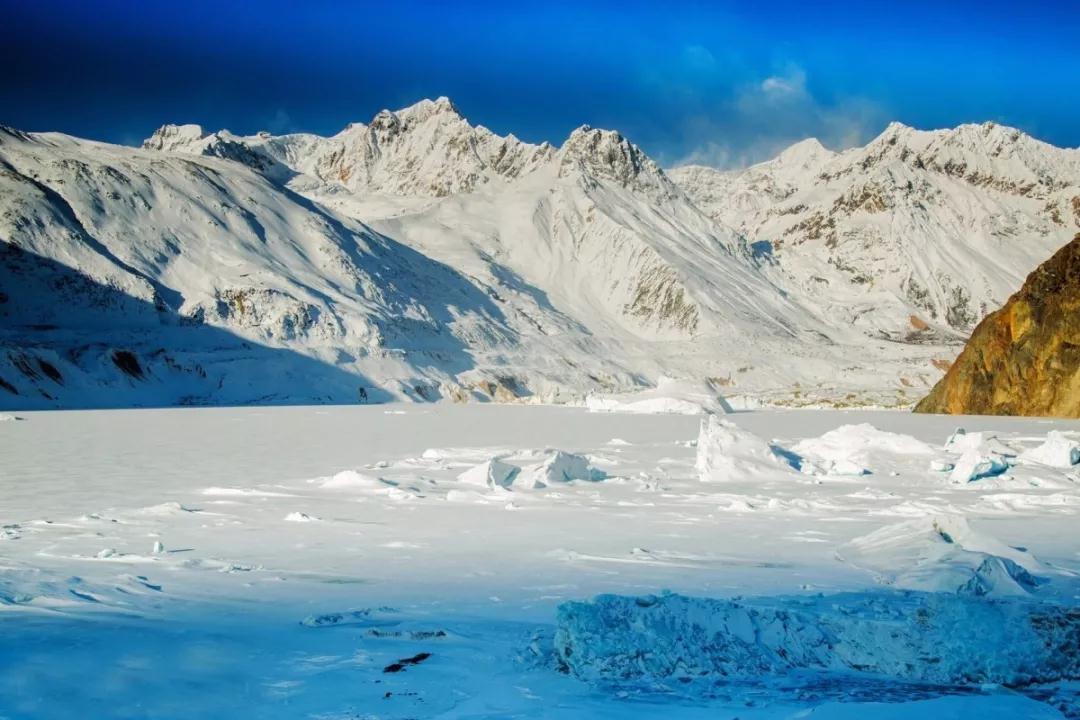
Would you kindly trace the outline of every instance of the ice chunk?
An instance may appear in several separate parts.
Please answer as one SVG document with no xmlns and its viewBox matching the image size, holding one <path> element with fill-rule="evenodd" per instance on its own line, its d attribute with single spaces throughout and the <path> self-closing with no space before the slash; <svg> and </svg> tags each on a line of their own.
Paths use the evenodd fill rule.
<svg viewBox="0 0 1080 720">
<path fill-rule="evenodd" d="M 984 453 L 977 449 L 969 449 L 958 459 L 950 475 L 950 482 L 961 484 L 999 475 L 1007 471 L 1010 466 L 1004 456 L 994 453 Z"/>
<path fill-rule="evenodd" d="M 1007 457 L 1016 455 L 1018 451 L 1000 440 L 997 436 L 992 433 L 980 431 L 968 433 L 963 427 L 958 427 L 946 441 L 944 448 L 949 451 L 962 455 L 970 451 L 978 451 L 984 454 L 993 453 Z"/>
<path fill-rule="evenodd" d="M 563 483 L 577 480 L 594 481 L 603 480 L 607 474 L 591 466 L 587 457 L 559 450 L 546 450 L 542 462 L 524 466 L 513 480 L 514 487 L 541 488 L 554 483 Z"/>
<path fill-rule="evenodd" d="M 969 433 L 962 427 L 957 427 L 945 442 L 944 449 L 953 452 L 962 453 L 968 449 L 977 448 L 982 441 L 982 433 Z"/>
<path fill-rule="evenodd" d="M 702 419 L 698 437 L 695 467 L 702 482 L 729 482 L 753 479 L 790 467 L 779 458 L 769 444 L 759 437 L 738 427 L 734 422 L 711 415 Z"/>
<path fill-rule="evenodd" d="M 449 502 L 484 504 L 488 502 L 490 496 L 471 490 L 462 490 L 452 489 L 447 492 L 446 499 Z"/>
<path fill-rule="evenodd" d="M 1040 445 L 1021 453 L 1020 459 L 1026 462 L 1036 463 L 1061 468 L 1068 468 L 1080 462 L 1080 444 L 1070 439 L 1059 431 L 1050 431 L 1045 441 Z"/>
<path fill-rule="evenodd" d="M 1048 571 L 1034 556 L 972 529 L 964 517 L 953 515 L 937 515 L 891 525 L 850 541 L 837 550 L 838 557 L 854 566 L 873 572 L 880 582 L 906 589 L 943 592 L 980 596 L 1022 596 L 1028 594 L 1043 582 L 1033 574 Z"/>
<path fill-rule="evenodd" d="M 306 523 L 311 522 L 317 522 L 319 519 L 315 517 L 302 512 L 290 512 L 284 519 L 285 521 Z"/>
<path fill-rule="evenodd" d="M 872 456 L 876 454 L 901 455 L 930 455 L 933 451 L 928 445 L 908 435 L 882 431 L 867 423 L 853 425 L 844 425 L 826 433 L 819 437 L 802 440 L 792 448 L 794 452 L 806 458 L 829 474 L 838 475 L 857 475 L 868 474 L 873 463 Z"/>
<path fill-rule="evenodd" d="M 601 684 L 652 684 L 668 680 L 701 681 L 704 693 L 717 681 L 761 683 L 764 678 L 806 672 L 885 676 L 899 680 L 947 685 L 995 683 L 1010 686 L 1080 678 L 1080 654 L 1075 651 L 1080 632 L 1080 609 L 1015 601 L 979 599 L 936 593 L 852 593 L 831 596 L 763 598 L 743 601 L 684 597 L 677 595 L 638 597 L 602 595 L 589 602 L 571 602 L 560 605 L 554 647 L 558 665 L 581 680 Z"/>
<path fill-rule="evenodd" d="M 827 461 L 825 465 L 825 474 L 839 476 L 858 476 L 871 474 L 871 470 L 861 464 L 849 459 L 836 459 L 838 460 Z"/>
<path fill-rule="evenodd" d="M 320 484 L 320 486 L 327 489 L 383 489 L 388 486 L 381 479 L 353 470 L 345 470 L 325 479 Z"/>
<path fill-rule="evenodd" d="M 458 475 L 457 478 L 461 483 L 491 488 L 500 487 L 509 487 L 520 469 L 497 458 L 492 458 L 467 470 Z"/>
<path fill-rule="evenodd" d="M 929 466 L 929 470 L 933 472 L 947 472 L 952 471 L 955 467 L 955 463 L 939 460 L 932 460 Z"/>
</svg>

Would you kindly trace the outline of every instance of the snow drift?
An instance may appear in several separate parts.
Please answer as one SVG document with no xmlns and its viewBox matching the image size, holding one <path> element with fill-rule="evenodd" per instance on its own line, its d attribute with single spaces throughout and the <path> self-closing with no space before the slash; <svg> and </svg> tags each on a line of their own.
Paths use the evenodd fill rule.
<svg viewBox="0 0 1080 720">
<path fill-rule="evenodd" d="M 1050 431 L 1043 443 L 1020 454 L 1019 459 L 1025 462 L 1041 464 L 1061 468 L 1067 468 L 1080 463 L 1080 445 L 1060 431 Z"/>
<path fill-rule="evenodd" d="M 839 558 L 857 567 L 873 572 L 882 583 L 905 589 L 952 593 L 969 596 L 1026 596 L 1044 582 L 1038 575 L 1049 571 L 1028 552 L 1016 549 L 971 528 L 964 516 L 940 515 L 891 525 L 850 541 L 837 550 Z"/>
<path fill-rule="evenodd" d="M 928 445 L 908 435 L 882 431 L 866 423 L 855 425 L 844 425 L 815 438 L 803 440 L 791 448 L 794 452 L 812 461 L 814 468 L 819 468 L 827 474 L 842 475 L 863 475 L 873 472 L 874 457 L 881 455 L 930 455 L 933 451 Z"/>
</svg>

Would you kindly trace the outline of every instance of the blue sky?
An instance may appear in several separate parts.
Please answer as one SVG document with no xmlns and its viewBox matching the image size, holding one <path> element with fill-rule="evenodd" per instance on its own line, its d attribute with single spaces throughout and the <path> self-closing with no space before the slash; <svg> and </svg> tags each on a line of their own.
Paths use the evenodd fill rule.
<svg viewBox="0 0 1080 720">
<path fill-rule="evenodd" d="M 1080 146 L 1080 2 L 832 2 L 642 3 L 636 2 L 512 3 L 342 2 L 269 0 L 259 3 L 207 2 L 0 0 L 0 122 L 28 130 L 57 130 L 108 141 L 136 143 L 164 122 L 197 122 L 211 129 L 335 132 L 351 121 L 366 121 L 380 109 L 401 107 L 424 97 L 449 96 L 471 121 L 533 141 L 559 142 L 582 123 L 619 129 L 666 165 L 693 160 L 728 167 L 762 159 L 794 141 L 815 135 L 834 148 L 868 140 L 893 119 L 925 129 L 994 119 L 1059 145 Z"/>
</svg>

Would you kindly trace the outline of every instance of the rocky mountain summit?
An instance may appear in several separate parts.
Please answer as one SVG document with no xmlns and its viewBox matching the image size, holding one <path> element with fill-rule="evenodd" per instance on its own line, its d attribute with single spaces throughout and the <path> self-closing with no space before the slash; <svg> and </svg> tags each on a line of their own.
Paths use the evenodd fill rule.
<svg viewBox="0 0 1080 720">
<path fill-rule="evenodd" d="M 916 407 L 917 412 L 933 413 L 1080 417 L 1080 238 L 1080 234 L 1030 274 L 1023 286 L 1003 307 L 987 316 L 977 327 L 961 354 L 946 374 Z"/>
</svg>

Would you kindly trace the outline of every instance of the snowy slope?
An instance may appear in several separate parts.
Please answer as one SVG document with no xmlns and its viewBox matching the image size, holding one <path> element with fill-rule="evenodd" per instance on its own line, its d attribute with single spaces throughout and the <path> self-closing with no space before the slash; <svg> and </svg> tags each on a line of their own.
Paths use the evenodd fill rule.
<svg viewBox="0 0 1080 720">
<path fill-rule="evenodd" d="M 459 273 L 359 224 L 332 214 L 233 162 L 202 160 L 92 143 L 57 135 L 28 135 L 4 130 L 0 144 L 4 301 L 0 308 L 7 351 L 0 362 L 9 405 L 22 406 L 55 399 L 64 404 L 287 401 L 355 398 L 358 385 L 378 385 L 395 392 L 398 378 L 412 389 L 424 378 L 435 383 L 471 363 L 468 351 L 513 347 L 515 334 L 492 299 Z M 40 369 L 40 359 L 53 366 L 57 379 Z"/>
<path fill-rule="evenodd" d="M 0 145 L 4 292 L 0 400 L 9 407 L 245 402 L 353 401 L 363 386 L 376 398 L 581 400 L 589 393 L 618 393 L 653 385 L 663 376 L 706 382 L 727 395 L 784 403 L 910 404 L 935 382 L 970 322 L 1011 290 L 1013 273 L 1052 248 L 1058 222 L 1071 222 L 1075 156 L 996 127 L 927 134 L 896 126 L 869 147 L 836 155 L 812 140 L 798 144 L 771 162 L 734 174 L 693 167 L 668 174 L 620 133 L 581 126 L 559 147 L 528 144 L 471 124 L 443 97 L 351 125 L 336 136 L 209 133 L 196 125 L 163 126 L 137 150 L 51 134 L 3 133 Z M 1034 219 L 1052 194 L 1061 207 L 1040 226 Z"/>
<path fill-rule="evenodd" d="M 797 144 L 773 160 L 741 171 L 723 172 L 694 166 L 673 170 L 670 175 L 708 214 L 739 229 L 764 254 L 774 260 L 784 283 L 839 320 L 851 322 L 870 333 L 901 340 L 926 341 L 935 335 L 962 337 L 1018 287 L 1027 273 L 1072 237 L 1080 226 L 1080 150 L 1058 149 L 1015 130 L 991 123 L 927 132 L 894 123 L 868 145 L 835 155 L 812 139 Z"/>
<path fill-rule="evenodd" d="M 3 354 L 0 366 L 4 401 L 11 407 L 246 402 L 354 401 L 359 386 L 382 389 L 372 398 L 467 399 L 473 392 L 503 400 L 527 395 L 630 387 L 643 381 L 629 366 L 626 340 L 692 336 L 697 327 L 697 306 L 688 304 L 674 269 L 638 238 L 620 244 L 619 263 L 602 278 L 581 277 L 582 287 L 597 283 L 603 290 L 595 301 L 607 315 L 581 313 L 595 328 L 603 320 L 626 332 L 594 338 L 583 322 L 554 307 L 544 292 L 521 280 L 510 265 L 489 262 L 477 268 L 456 258 L 432 258 L 382 233 L 316 205 L 270 178 L 232 161 L 110 146 L 57 135 L 32 135 L 5 130 L 0 150 L 3 167 Z M 575 187 L 586 182 L 577 165 L 590 159 L 567 153 L 549 167 L 551 179 Z M 563 256 L 577 252 L 573 233 L 535 238 Z M 742 267 L 738 273 L 779 299 L 780 293 Z M 637 367 L 654 370 L 662 360 L 643 349 Z M 629 284 L 608 288 L 626 267 L 635 271 Z M 700 233 L 710 223 L 693 211 Z M 702 257 L 716 240 L 704 235 Z M 760 311 L 751 319 L 765 324 L 770 316 Z"/>
</svg>

